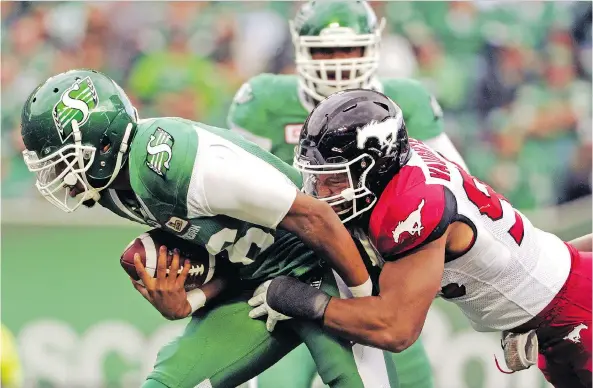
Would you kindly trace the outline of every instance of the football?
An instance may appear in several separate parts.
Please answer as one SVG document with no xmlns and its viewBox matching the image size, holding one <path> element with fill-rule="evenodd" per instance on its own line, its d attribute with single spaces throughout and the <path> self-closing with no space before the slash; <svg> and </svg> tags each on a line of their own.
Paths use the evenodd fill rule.
<svg viewBox="0 0 593 388">
<path fill-rule="evenodd" d="M 170 265 L 172 260 L 172 251 L 176 248 L 180 250 L 180 272 L 186 259 L 190 260 L 191 266 L 185 285 L 186 291 L 190 291 L 195 288 L 201 286 L 211 280 L 214 274 L 215 266 L 215 256 L 208 253 L 205 248 L 191 243 L 176 236 L 159 229 L 153 229 L 135 238 L 125 249 L 120 259 L 120 264 L 129 276 L 140 284 L 143 284 L 136 271 L 134 264 L 134 255 L 138 253 L 149 275 L 156 277 L 156 273 L 158 252 L 162 244 L 166 246 L 170 255 L 167 261 L 167 269 Z"/>
</svg>

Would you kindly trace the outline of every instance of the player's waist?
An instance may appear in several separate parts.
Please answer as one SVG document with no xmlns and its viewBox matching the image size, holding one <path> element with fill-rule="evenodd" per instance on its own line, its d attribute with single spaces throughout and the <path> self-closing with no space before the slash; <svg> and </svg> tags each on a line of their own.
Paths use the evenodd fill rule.
<svg viewBox="0 0 593 388">
<path fill-rule="evenodd" d="M 509 330 L 525 324 L 537 316 L 552 302 L 566 282 L 570 272 L 571 264 L 571 255 L 565 243 L 556 236 L 534 228 L 529 234 L 529 239 L 525 238 L 524 245 L 510 260 L 506 268 L 494 278 L 489 277 L 481 279 L 479 275 L 467 279 L 468 296 L 450 299 L 463 310 L 468 318 L 478 326 L 492 330 Z"/>
<path fill-rule="evenodd" d="M 558 315 L 560 311 L 566 303 L 571 303 L 571 299 L 570 295 L 574 294 L 575 284 L 575 277 L 579 276 L 585 267 L 581 261 L 581 257 L 576 249 L 569 244 L 562 242 L 569 256 L 568 265 L 568 271 L 564 281 L 554 297 L 549 302 L 538 314 L 528 321 L 510 331 L 517 333 L 522 333 L 540 327 Z M 590 277 L 590 263 L 585 271 Z"/>
</svg>

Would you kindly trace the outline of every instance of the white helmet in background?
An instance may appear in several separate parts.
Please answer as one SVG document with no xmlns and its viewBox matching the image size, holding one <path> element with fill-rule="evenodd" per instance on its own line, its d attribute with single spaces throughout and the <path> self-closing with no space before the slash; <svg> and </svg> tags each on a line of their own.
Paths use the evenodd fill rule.
<svg viewBox="0 0 593 388">
<path fill-rule="evenodd" d="M 299 78 L 299 84 L 306 94 L 319 102 L 331 94 L 340 90 L 369 87 L 379 65 L 379 48 L 385 20 L 378 21 L 374 12 L 366 1 L 345 1 L 324 0 L 309 2 L 302 6 L 294 20 L 290 21 L 290 28 L 295 49 L 296 67 Z"/>
</svg>

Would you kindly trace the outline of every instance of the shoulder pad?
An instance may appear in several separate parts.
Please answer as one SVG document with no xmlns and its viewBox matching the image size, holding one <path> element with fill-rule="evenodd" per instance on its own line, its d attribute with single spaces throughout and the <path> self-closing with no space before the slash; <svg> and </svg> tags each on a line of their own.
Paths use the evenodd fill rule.
<svg viewBox="0 0 593 388">
<path fill-rule="evenodd" d="M 263 74 L 259 74 L 251 78 L 242 85 L 233 98 L 233 103 L 240 105 L 253 101 L 261 100 L 273 95 L 277 88 L 278 80 L 279 75 L 264 73 Z"/>
<path fill-rule="evenodd" d="M 406 78 L 389 78 L 387 79 L 381 79 L 384 89 L 384 94 L 389 97 L 405 111 L 404 107 L 409 109 L 418 105 L 419 103 L 424 104 L 434 98 L 424 84 L 417 80 Z"/>
<path fill-rule="evenodd" d="M 424 94 L 428 93 L 426 87 L 422 83 L 417 80 L 409 78 L 381 78 L 380 81 L 383 85 L 384 89 L 384 93 L 389 96 L 388 92 L 389 93 L 393 93 L 394 91 L 401 90 L 407 93 L 424 93 Z"/>
<path fill-rule="evenodd" d="M 198 135 L 193 122 L 172 118 L 158 118 L 138 132 L 132 143 L 130 158 L 130 180 L 134 191 L 149 207 L 156 206 L 164 210 L 172 211 L 173 209 L 184 211 L 186 206 L 183 200 L 186 196 L 187 190 L 192 173 L 194 161 L 197 153 Z"/>
<path fill-rule="evenodd" d="M 453 193 L 445 186 L 438 184 L 427 184 L 423 182 L 416 182 L 411 188 L 400 194 L 396 184 L 388 186 L 381 196 L 371 215 L 369 227 L 372 240 L 378 250 L 386 260 L 394 260 L 409 253 L 413 250 L 431 242 L 441 237 L 449 225 L 456 219 L 457 211 L 457 205 Z"/>
</svg>

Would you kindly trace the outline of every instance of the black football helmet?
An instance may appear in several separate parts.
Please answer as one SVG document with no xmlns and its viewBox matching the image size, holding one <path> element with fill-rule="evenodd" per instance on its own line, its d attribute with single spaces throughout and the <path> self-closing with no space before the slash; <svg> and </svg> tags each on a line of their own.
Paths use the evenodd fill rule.
<svg viewBox="0 0 593 388">
<path fill-rule="evenodd" d="M 294 165 L 303 175 L 303 190 L 308 194 L 325 201 L 333 207 L 344 223 L 352 220 L 371 208 L 387 184 L 411 156 L 407 132 L 401 110 L 391 99 L 379 92 L 363 89 L 352 89 L 334 93 L 320 103 L 309 115 L 303 126 L 295 153 Z"/>
</svg>

